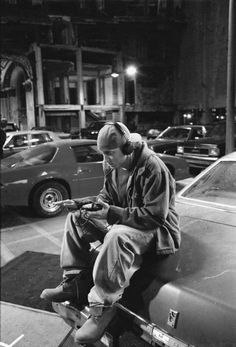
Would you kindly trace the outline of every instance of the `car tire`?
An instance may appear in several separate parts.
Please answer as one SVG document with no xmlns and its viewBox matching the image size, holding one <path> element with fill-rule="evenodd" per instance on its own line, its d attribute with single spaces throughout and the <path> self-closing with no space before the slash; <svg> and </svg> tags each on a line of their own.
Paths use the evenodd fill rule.
<svg viewBox="0 0 236 347">
<path fill-rule="evenodd" d="M 61 213 L 64 208 L 63 206 L 53 206 L 53 202 L 59 201 L 61 200 L 68 199 L 69 195 L 67 190 L 64 185 L 60 183 L 51 181 L 43 184 L 38 187 L 33 193 L 32 198 L 32 207 L 35 213 L 39 216 L 49 218 L 47 217 L 52 217 L 57 215 Z"/>
</svg>

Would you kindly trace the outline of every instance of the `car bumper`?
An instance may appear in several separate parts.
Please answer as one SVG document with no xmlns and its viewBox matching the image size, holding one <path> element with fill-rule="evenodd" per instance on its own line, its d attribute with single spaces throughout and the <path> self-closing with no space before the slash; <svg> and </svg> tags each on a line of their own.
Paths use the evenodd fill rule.
<svg viewBox="0 0 236 347">
<path fill-rule="evenodd" d="M 199 168 L 203 169 L 207 167 L 213 163 L 217 160 L 218 160 L 218 157 L 210 157 L 192 156 L 186 155 L 176 154 L 177 157 L 185 159 L 189 165 L 189 167 Z"/>
</svg>

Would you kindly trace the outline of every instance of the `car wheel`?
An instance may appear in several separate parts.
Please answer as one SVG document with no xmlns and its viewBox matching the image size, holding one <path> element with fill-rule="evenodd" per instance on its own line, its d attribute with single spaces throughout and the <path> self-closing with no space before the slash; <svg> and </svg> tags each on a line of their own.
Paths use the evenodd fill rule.
<svg viewBox="0 0 236 347">
<path fill-rule="evenodd" d="M 36 214 L 42 217 L 52 217 L 58 215 L 62 211 L 64 207 L 62 206 L 53 206 L 53 203 L 57 201 L 63 200 L 68 198 L 69 196 L 67 189 L 61 184 L 57 182 L 47 182 L 37 188 L 34 192 L 32 198 L 32 207 Z"/>
</svg>

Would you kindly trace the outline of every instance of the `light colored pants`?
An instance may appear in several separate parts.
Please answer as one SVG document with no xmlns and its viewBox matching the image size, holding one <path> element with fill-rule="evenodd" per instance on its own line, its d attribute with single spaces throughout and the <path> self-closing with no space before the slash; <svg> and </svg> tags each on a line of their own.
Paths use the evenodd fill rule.
<svg viewBox="0 0 236 347">
<path fill-rule="evenodd" d="M 91 230 L 84 225 L 83 227 L 77 226 L 75 213 L 69 213 L 66 220 L 65 229 L 61 253 L 61 265 L 65 275 L 78 273 L 85 269 L 93 271 L 93 275 L 94 285 L 90 291 L 88 298 L 90 306 L 95 306 L 100 307 L 109 306 L 120 299 L 132 276 L 140 267 L 142 262 L 142 256 L 153 244 L 155 237 L 155 230 L 148 230 L 146 231 L 138 230 L 128 226 L 118 224 L 110 226 L 109 230 L 105 228 L 105 223 L 102 231 L 98 231 Z M 98 238 L 101 242 L 95 253 L 91 247 Z"/>
</svg>

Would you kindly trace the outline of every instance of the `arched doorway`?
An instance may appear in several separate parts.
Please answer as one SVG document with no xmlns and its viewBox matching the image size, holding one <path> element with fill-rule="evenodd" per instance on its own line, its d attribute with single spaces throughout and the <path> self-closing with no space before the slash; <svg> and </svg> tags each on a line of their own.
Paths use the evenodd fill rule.
<svg viewBox="0 0 236 347">
<path fill-rule="evenodd" d="M 35 124 L 35 119 L 34 100 L 32 78 L 32 73 L 30 63 L 26 57 L 2 56 L 1 59 L 1 109 L 2 117 L 7 119 L 9 121 L 15 122 L 19 127 L 21 129 L 31 129 Z"/>
</svg>

